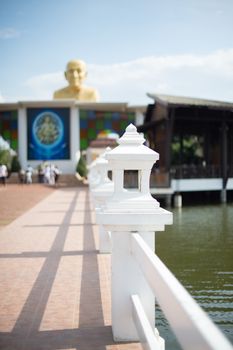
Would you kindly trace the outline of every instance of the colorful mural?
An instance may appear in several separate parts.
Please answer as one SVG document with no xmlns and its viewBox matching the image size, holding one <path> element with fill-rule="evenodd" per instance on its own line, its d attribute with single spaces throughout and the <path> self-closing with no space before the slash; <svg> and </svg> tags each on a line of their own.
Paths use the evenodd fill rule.
<svg viewBox="0 0 233 350">
<path fill-rule="evenodd" d="M 124 132 L 126 127 L 131 123 L 135 123 L 135 114 L 130 112 L 126 113 L 120 112 L 105 112 L 89 110 L 80 110 L 80 150 L 85 150 L 88 146 L 91 141 L 96 139 L 98 134 L 102 131 L 106 129 L 111 130 L 117 133 L 121 136 Z"/>
<path fill-rule="evenodd" d="M 42 108 L 29 108 L 27 111 L 27 119 L 28 141 L 28 160 L 65 160 L 70 159 L 70 108 L 54 108 L 50 109 Z"/>
<path fill-rule="evenodd" d="M 28 160 L 70 160 L 70 134 L 70 108 L 64 107 L 54 108 L 39 107 L 35 108 L 26 108 L 27 130 L 27 150 Z M 91 141 L 96 139 L 99 134 L 105 130 L 115 132 L 121 136 L 124 132 L 128 124 L 135 122 L 135 112 L 114 112 L 87 110 L 80 110 L 80 150 L 85 150 L 89 145 Z M 0 111 L 0 135 L 10 143 L 11 148 L 18 152 L 18 110 L 13 110 Z"/>
<path fill-rule="evenodd" d="M 15 150 L 17 153 L 18 149 L 18 114 L 17 110 L 11 110 L 7 111 L 0 111 L 0 135 L 9 143 L 11 148 Z"/>
</svg>

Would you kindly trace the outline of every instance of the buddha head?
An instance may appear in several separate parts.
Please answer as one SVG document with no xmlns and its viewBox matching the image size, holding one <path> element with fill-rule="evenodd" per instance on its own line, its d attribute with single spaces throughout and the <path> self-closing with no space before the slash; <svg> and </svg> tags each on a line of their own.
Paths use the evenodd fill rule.
<svg viewBox="0 0 233 350">
<path fill-rule="evenodd" d="M 84 61 L 80 60 L 72 60 L 67 63 L 65 74 L 65 77 L 68 82 L 70 87 L 75 88 L 80 88 L 83 82 L 87 75 L 86 65 Z"/>
</svg>

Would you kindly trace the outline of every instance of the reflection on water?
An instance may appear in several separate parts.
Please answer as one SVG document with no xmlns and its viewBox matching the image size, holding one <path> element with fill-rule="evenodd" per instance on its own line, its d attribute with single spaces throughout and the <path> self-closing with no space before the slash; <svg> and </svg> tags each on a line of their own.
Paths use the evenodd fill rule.
<svg viewBox="0 0 233 350">
<path fill-rule="evenodd" d="M 198 303 L 209 315 L 212 319 L 221 329 L 233 344 L 233 205 L 220 205 L 218 206 L 206 206 L 188 207 L 180 209 L 173 209 L 174 223 L 172 226 L 167 226 L 165 232 L 156 232 L 156 253 L 195 299 Z M 158 305 L 156 305 L 156 325 L 160 332 L 161 336 L 165 338 L 167 349 L 177 350 L 181 348 L 176 341 L 174 336 L 171 332 L 170 328 Z"/>
</svg>

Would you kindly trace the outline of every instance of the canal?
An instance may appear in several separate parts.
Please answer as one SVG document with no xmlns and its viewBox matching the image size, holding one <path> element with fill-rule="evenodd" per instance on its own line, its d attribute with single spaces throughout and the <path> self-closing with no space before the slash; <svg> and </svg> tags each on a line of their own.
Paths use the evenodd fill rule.
<svg viewBox="0 0 233 350">
<path fill-rule="evenodd" d="M 172 209 L 174 217 L 174 224 L 171 226 L 167 226 L 165 232 L 156 232 L 156 253 L 195 299 L 200 306 L 204 309 L 223 332 L 229 340 L 233 343 L 233 204 L 228 205 L 198 206 L 184 207 L 181 209 Z M 159 307 L 156 303 L 156 326 L 158 327 L 160 334 L 165 340 L 166 348 L 174 350 L 181 349 L 170 329 L 169 325 Z"/>
</svg>

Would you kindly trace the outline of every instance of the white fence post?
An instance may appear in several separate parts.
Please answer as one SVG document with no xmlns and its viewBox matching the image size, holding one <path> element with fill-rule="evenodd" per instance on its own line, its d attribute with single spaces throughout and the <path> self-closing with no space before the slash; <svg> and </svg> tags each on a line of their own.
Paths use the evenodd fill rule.
<svg viewBox="0 0 233 350">
<path fill-rule="evenodd" d="M 110 169 L 106 158 L 106 154 L 112 149 L 108 146 L 105 151 L 96 159 L 93 167 L 98 175 L 97 176 L 97 180 L 93 179 L 94 183 L 91 191 L 93 203 L 95 207 L 96 211 L 100 210 L 99 209 L 112 194 L 113 192 L 113 183 L 108 177 L 108 172 Z M 106 231 L 106 230 L 101 223 L 102 222 L 98 222 L 99 226 L 99 249 L 100 253 L 111 253 L 111 243 L 110 232 Z"/>
<path fill-rule="evenodd" d="M 104 185 L 105 184 L 111 182 L 111 181 L 108 177 L 108 162 L 105 157 L 106 153 L 107 153 L 112 149 L 109 147 L 107 147 L 100 156 L 93 161 L 89 166 L 89 171 L 88 178 L 91 190 L 92 190 L 98 186 Z"/>
<path fill-rule="evenodd" d="M 161 208 L 159 204 L 150 194 L 149 183 L 150 172 L 154 162 L 158 160 L 159 156 L 156 152 L 143 145 L 144 139 L 137 131 L 135 126 L 131 124 L 126 129 L 125 133 L 118 141 L 119 145 L 106 155 L 113 173 L 114 187 L 114 193 L 100 210 L 96 213 L 98 222 L 101 222 L 106 229 L 112 232 L 112 327 L 114 339 L 118 341 L 129 341 L 139 340 L 138 333 L 133 318 L 131 296 L 138 295 L 150 325 L 154 333 L 155 311 L 155 299 L 139 267 L 131 253 L 131 236 L 132 232 L 140 232 L 140 234 L 153 248 L 154 236 L 154 232 L 164 230 L 165 224 L 172 224 L 172 214 Z M 125 171 L 132 170 L 138 172 L 138 188 L 129 190 L 125 189 L 124 179 Z"/>
</svg>

